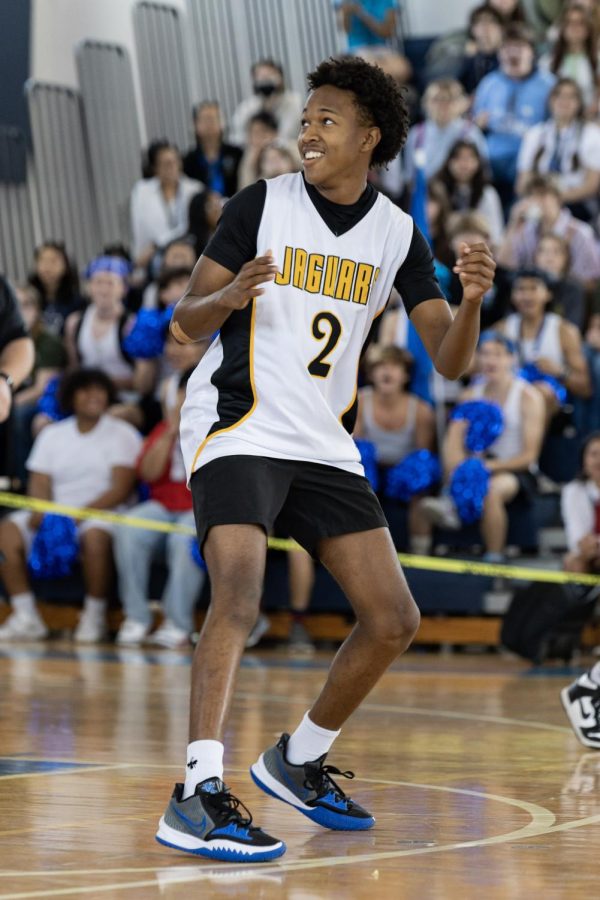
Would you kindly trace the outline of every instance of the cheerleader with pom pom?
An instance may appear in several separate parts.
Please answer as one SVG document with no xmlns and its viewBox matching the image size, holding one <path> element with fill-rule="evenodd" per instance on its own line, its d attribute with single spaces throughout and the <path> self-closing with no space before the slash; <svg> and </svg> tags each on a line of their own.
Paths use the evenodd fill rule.
<svg viewBox="0 0 600 900">
<path fill-rule="evenodd" d="M 502 562 L 508 528 L 507 505 L 519 495 L 531 498 L 536 486 L 535 474 L 544 432 L 544 404 L 540 392 L 514 373 L 516 362 L 514 344 L 498 332 L 487 332 L 482 335 L 477 354 L 477 369 L 481 376 L 462 395 L 462 402 L 453 414 L 445 435 L 442 454 L 447 483 L 441 497 L 423 499 L 418 510 L 429 523 L 453 530 L 479 520 L 488 561 Z"/>
<path fill-rule="evenodd" d="M 407 351 L 391 346 L 382 348 L 375 346 L 368 356 L 368 372 L 372 386 L 362 388 L 359 393 L 358 413 L 354 436 L 360 448 L 362 444 L 370 444 L 371 450 L 365 446 L 361 453 L 365 472 L 371 481 L 375 490 L 386 490 L 389 470 L 401 463 L 408 455 L 420 450 L 430 454 L 434 445 L 435 422 L 432 408 L 408 389 L 412 367 L 412 357 Z M 428 539 L 420 520 L 415 520 L 414 513 L 416 498 L 409 495 L 397 497 L 409 502 L 409 531 L 412 551 L 420 553 L 425 552 Z"/>
</svg>

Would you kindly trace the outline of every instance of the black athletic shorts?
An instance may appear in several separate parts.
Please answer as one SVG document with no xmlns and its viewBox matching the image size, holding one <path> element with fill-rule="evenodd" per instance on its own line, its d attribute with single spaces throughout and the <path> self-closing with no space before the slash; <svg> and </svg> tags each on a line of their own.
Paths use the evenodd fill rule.
<svg viewBox="0 0 600 900">
<path fill-rule="evenodd" d="M 374 529 L 389 525 L 367 478 L 328 465 L 243 455 L 221 457 L 203 466 L 193 474 L 190 484 L 200 548 L 211 526 L 227 524 L 259 524 L 268 535 L 275 529 L 292 537 L 314 557 L 319 540 L 324 538 Z"/>
</svg>

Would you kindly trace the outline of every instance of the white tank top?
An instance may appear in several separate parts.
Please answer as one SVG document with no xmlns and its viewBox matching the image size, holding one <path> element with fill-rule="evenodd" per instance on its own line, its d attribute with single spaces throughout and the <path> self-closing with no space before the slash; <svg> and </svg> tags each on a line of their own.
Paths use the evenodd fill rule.
<svg viewBox="0 0 600 900">
<path fill-rule="evenodd" d="M 507 318 L 505 324 L 505 335 L 516 343 L 520 357 L 521 363 L 533 363 L 538 359 L 543 357 L 550 360 L 563 367 L 565 363 L 560 337 L 560 325 L 562 320 L 560 316 L 551 312 L 545 314 L 540 330 L 535 338 L 524 340 L 521 336 L 521 315 L 517 313 L 510 314 Z"/>
<path fill-rule="evenodd" d="M 266 199 L 258 232 L 256 253 L 261 256 L 271 247 L 279 272 L 275 280 L 260 286 L 265 290 L 243 310 L 231 314 L 189 380 L 181 425 L 182 444 L 188 476 L 200 466 L 222 456 L 242 454 L 321 463 L 363 475 L 358 452 L 350 434 L 355 420 L 358 362 L 374 318 L 384 310 L 397 272 L 407 256 L 413 233 L 413 220 L 380 193 L 368 213 L 348 231 L 336 236 L 322 219 L 309 197 L 300 173 L 276 177 L 266 182 Z"/>
<path fill-rule="evenodd" d="M 84 311 L 77 339 L 77 347 L 82 363 L 85 367 L 99 368 L 112 378 L 119 379 L 130 378 L 133 368 L 124 358 L 120 347 L 119 328 L 119 322 L 115 321 L 100 339 L 93 335 L 93 328 L 95 317 L 95 308 L 91 306 Z"/>
<path fill-rule="evenodd" d="M 373 411 L 373 389 L 369 387 L 361 390 L 361 397 L 363 401 L 363 421 L 364 439 L 371 442 L 375 445 L 377 453 L 377 460 L 383 465 L 393 465 L 397 463 L 416 448 L 416 429 L 417 397 L 411 393 L 408 397 L 405 425 L 397 429 L 386 429 L 375 422 Z"/>
<path fill-rule="evenodd" d="M 504 425 L 503 431 L 499 438 L 489 447 L 487 452 L 499 459 L 508 459 L 521 453 L 523 449 L 523 436 L 521 402 L 522 394 L 527 382 L 520 378 L 515 378 L 512 383 L 505 402 L 502 406 Z M 474 399 L 485 399 L 485 380 L 480 380 L 473 386 L 472 395 Z"/>
</svg>

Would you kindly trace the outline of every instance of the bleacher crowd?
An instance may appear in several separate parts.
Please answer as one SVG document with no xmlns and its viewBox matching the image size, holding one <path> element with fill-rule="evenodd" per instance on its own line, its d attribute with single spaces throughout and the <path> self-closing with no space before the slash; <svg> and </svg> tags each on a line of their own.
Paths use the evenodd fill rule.
<svg viewBox="0 0 600 900">
<path fill-rule="evenodd" d="M 461 287 L 453 268 L 463 245 L 483 240 L 494 249 L 498 277 L 482 306 L 482 339 L 470 373 L 456 384 L 436 374 L 397 294 L 393 294 L 361 370 L 356 440 L 373 451 L 375 473 L 399 549 L 430 554 L 442 545 L 469 551 L 479 544 L 486 560 L 502 562 L 511 547 L 535 550 L 540 497 L 553 516 L 561 504 L 566 536 L 564 566 L 572 571 L 600 572 L 600 209 L 599 1 L 548 2 L 557 16 L 547 29 L 527 19 L 529 6 L 513 0 L 492 0 L 473 9 L 462 30 L 439 39 L 418 64 L 394 46 L 396 3 L 340 3 L 339 14 L 351 52 L 366 56 L 404 84 L 413 122 L 403 154 L 386 169 L 370 173 L 375 186 L 412 214 L 430 243 L 439 282 L 450 304 L 460 303 Z M 226 200 L 251 183 L 301 169 L 295 142 L 304 98 L 286 87 L 285 74 L 276 60 L 257 60 L 251 71 L 252 92 L 225 123 L 218 101 L 203 97 L 193 111 L 196 145 L 178 148 L 166 136 L 148 146 L 140 178 L 131 191 L 131 242 L 101 247 L 83 272 L 76 271 L 67 248 L 50 236 L 36 249 L 28 282 L 11 286 L 35 348 L 35 368 L 13 397 L 5 468 L 16 490 L 69 505 L 130 512 L 139 518 L 192 526 L 193 517 L 178 440 L 178 423 L 186 382 L 209 342 L 181 346 L 168 333 L 169 314 L 188 283 L 194 264 L 215 231 Z M 193 629 L 193 612 L 205 576 L 192 557 L 189 537 L 84 520 L 76 524 L 86 598 L 74 639 L 91 643 L 103 639 L 114 564 L 125 617 L 116 640 L 125 645 L 186 646 Z M 18 510 L 0 521 L 0 573 L 13 613 L 0 628 L 0 641 L 45 638 L 47 628 L 37 610 L 28 561 L 43 515 Z M 418 450 L 440 458 L 441 478 L 408 496 L 389 488 L 391 471 Z M 468 441 L 469 421 L 451 411 L 475 401 L 490 401 L 502 410 L 502 430 L 486 448 Z M 487 473 L 477 521 L 462 514 L 454 473 L 467 461 L 476 461 Z M 162 544 L 167 564 L 163 624 L 154 633 L 148 596 L 151 562 Z M 295 605 L 300 626 L 312 585 L 311 565 L 299 575 L 306 597 Z"/>
</svg>

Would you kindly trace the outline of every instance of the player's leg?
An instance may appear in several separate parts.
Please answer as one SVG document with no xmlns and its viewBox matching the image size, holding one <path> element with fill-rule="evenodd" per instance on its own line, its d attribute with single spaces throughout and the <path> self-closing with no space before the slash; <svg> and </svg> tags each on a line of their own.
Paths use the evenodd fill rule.
<svg viewBox="0 0 600 900">
<path fill-rule="evenodd" d="M 188 756 L 185 785 L 177 784 L 165 814 L 161 819 L 156 837 L 158 841 L 173 848 L 216 859 L 245 862 L 273 859 L 285 852 L 285 844 L 250 824 L 251 820 L 243 815 L 243 808 L 223 782 L 223 736 L 230 710 L 235 682 L 246 639 L 256 618 L 262 593 L 267 543 L 265 530 L 260 525 L 215 525 L 209 531 L 202 550 L 211 582 L 211 603 L 193 659 Z"/>
<path fill-rule="evenodd" d="M 266 559 L 267 539 L 264 529 L 259 525 L 222 525 L 211 528 L 203 546 L 203 554 L 207 565 L 211 586 L 211 603 L 193 658 L 189 735 L 190 741 L 205 740 L 221 741 L 230 709 L 235 681 L 246 639 L 256 619 L 262 594 Z"/>
<path fill-rule="evenodd" d="M 343 774 L 323 765 L 325 757 L 344 722 L 368 694 L 395 658 L 408 647 L 418 627 L 419 613 L 404 578 L 388 528 L 377 528 L 368 531 L 343 535 L 322 540 L 318 548 L 320 558 L 344 591 L 356 613 L 357 624 L 336 655 L 321 693 L 292 736 L 283 735 L 277 745 L 264 753 L 251 769 L 254 780 L 269 793 L 293 805 L 314 821 L 326 827 L 337 829 L 362 830 L 372 827 L 374 820 L 370 814 L 344 794 L 331 778 L 331 773 Z"/>
</svg>

